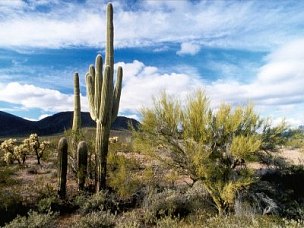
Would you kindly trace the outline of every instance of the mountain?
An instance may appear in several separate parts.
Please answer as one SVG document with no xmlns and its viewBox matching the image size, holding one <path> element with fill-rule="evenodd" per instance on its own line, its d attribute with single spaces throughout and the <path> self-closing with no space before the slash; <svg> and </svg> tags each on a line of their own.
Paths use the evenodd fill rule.
<svg viewBox="0 0 304 228">
<path fill-rule="evenodd" d="M 4 137 L 13 136 L 25 136 L 31 133 L 36 133 L 39 135 L 49 135 L 57 133 L 61 133 L 65 130 L 71 128 L 73 119 L 73 112 L 61 112 L 45 118 L 38 121 L 30 121 L 10 114 L 5 112 L 0 111 L 0 136 Z M 130 125 L 138 129 L 139 123 L 137 120 L 129 118 L 122 116 L 118 116 L 111 128 L 113 130 L 127 130 Z M 90 114 L 87 112 L 81 112 L 82 127 L 95 127 L 95 122 L 90 118 Z"/>
</svg>

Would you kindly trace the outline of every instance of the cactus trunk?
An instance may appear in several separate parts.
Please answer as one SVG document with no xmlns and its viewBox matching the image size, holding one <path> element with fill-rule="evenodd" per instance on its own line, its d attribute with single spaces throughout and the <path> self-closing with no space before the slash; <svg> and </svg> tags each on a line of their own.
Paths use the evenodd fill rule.
<svg viewBox="0 0 304 228">
<path fill-rule="evenodd" d="M 65 198 L 66 192 L 67 171 L 68 150 L 68 144 L 67 139 L 63 137 L 63 138 L 60 139 L 58 145 L 58 193 L 60 197 L 61 198 Z"/>
<path fill-rule="evenodd" d="M 96 169 L 95 182 L 96 190 L 97 192 L 101 190 L 106 188 L 106 180 L 107 168 L 106 170 L 107 164 L 108 144 L 109 140 L 110 130 L 110 126 L 103 126 L 102 124 L 98 123 L 97 122 L 96 143 L 95 147 L 96 159 Z"/>
<path fill-rule="evenodd" d="M 81 114 L 80 97 L 79 79 L 78 73 L 75 73 L 74 78 L 74 109 L 73 120 L 72 131 L 74 132 L 78 132 L 81 126 Z"/>
<path fill-rule="evenodd" d="M 88 149 L 87 145 L 85 141 L 81 141 L 78 145 L 77 149 L 78 159 L 78 189 L 82 191 L 83 190 L 84 190 L 85 183 L 87 172 L 87 165 L 88 153 Z"/>
<path fill-rule="evenodd" d="M 107 34 L 106 38 L 107 42 L 106 49 L 106 60 L 103 75 L 102 72 L 103 68 L 102 63 L 102 58 L 99 54 L 96 58 L 95 69 L 94 66 L 90 66 L 89 71 L 86 76 L 86 81 L 88 98 L 91 118 L 96 122 L 96 135 L 95 156 L 96 160 L 95 175 L 95 187 L 97 192 L 106 187 L 106 173 L 108 146 L 111 125 L 115 120 L 118 113 L 120 97 L 122 85 L 122 68 L 118 67 L 117 78 L 115 88 L 113 84 L 114 62 L 113 35 L 114 37 L 113 16 L 113 10 L 112 5 L 110 2 L 107 6 Z"/>
</svg>

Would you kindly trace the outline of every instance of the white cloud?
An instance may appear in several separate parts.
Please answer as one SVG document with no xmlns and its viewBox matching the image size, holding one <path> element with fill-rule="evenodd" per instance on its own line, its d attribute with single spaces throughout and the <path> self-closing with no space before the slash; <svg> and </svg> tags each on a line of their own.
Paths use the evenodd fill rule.
<svg viewBox="0 0 304 228">
<path fill-rule="evenodd" d="M 26 84 L 21 84 L 17 82 L 12 82 L 5 85 L 0 86 L 2 88 L 0 92 L 0 101 L 2 101 L 20 105 L 22 105 L 22 107 L 27 109 L 36 108 L 40 109 L 44 111 L 52 112 L 69 111 L 73 110 L 73 95 L 64 94 L 56 90 L 48 89 L 43 88 L 32 85 Z M 86 98 L 81 95 L 82 110 L 88 110 L 87 105 Z"/>
<path fill-rule="evenodd" d="M 200 45 L 216 47 L 271 50 L 280 45 L 304 34 L 303 27 L 304 16 L 302 12 L 304 8 L 303 2 L 299 1 L 295 4 L 284 2 L 270 1 L 266 3 L 259 1 L 236 1 L 228 3 L 224 1 L 201 1 L 194 3 L 190 1 L 140 1 L 127 8 L 127 2 L 114 1 L 115 43 L 117 47 L 140 47 L 150 45 L 154 46 L 158 45 L 162 47 L 170 42 Z M 79 45 L 103 48 L 105 38 L 105 3 L 101 0 L 89 0 L 84 3 L 79 3 L 71 1 L 65 2 L 56 0 L 48 1 L 0 1 L 0 11 L 2 15 L 0 19 L 0 46 L 17 48 L 32 47 L 47 47 L 54 48 Z M 42 6 L 48 9 L 44 12 L 38 9 Z"/>
<path fill-rule="evenodd" d="M 197 77 L 190 76 L 186 74 L 182 74 L 173 72 L 168 74 L 162 74 L 158 68 L 150 66 L 145 66 L 143 62 L 135 61 L 131 63 L 119 63 L 115 64 L 123 67 L 124 71 L 123 87 L 121 99 L 120 110 L 121 113 L 132 113 L 131 115 L 135 114 L 144 106 L 151 106 L 153 102 L 152 99 L 153 96 L 158 96 L 162 91 L 166 90 L 169 94 L 173 95 L 178 98 L 185 97 L 189 92 L 194 90 L 204 85 L 202 83 Z"/>
<path fill-rule="evenodd" d="M 197 88 L 205 88 L 212 102 L 212 106 L 216 107 L 222 102 L 227 102 L 234 105 L 245 104 L 249 101 L 253 102 L 256 106 L 257 110 L 264 116 L 270 116 L 275 119 L 284 117 L 292 124 L 304 124 L 304 66 L 302 63 L 304 59 L 304 52 L 298 51 L 304 49 L 304 39 L 300 39 L 286 44 L 269 54 L 265 59 L 264 65 L 258 69 L 255 77 L 249 82 L 244 82 L 230 79 L 222 79 L 215 81 L 208 82 L 201 79 L 203 75 L 192 74 L 188 72 L 184 73 L 173 71 L 173 67 L 164 74 L 164 70 L 154 66 L 149 66 L 137 60 L 129 63 L 120 62 L 115 64 L 115 67 L 122 66 L 124 70 L 123 87 L 120 106 L 120 114 L 126 114 L 132 116 L 137 116 L 139 108 L 152 105 L 152 96 L 158 96 L 161 91 L 165 90 L 170 94 L 178 98 L 182 98 Z M 0 83 L 0 100 L 20 105 L 26 108 L 39 108 L 46 112 L 53 112 L 73 110 L 73 94 L 64 94 L 56 90 L 46 89 L 32 85 L 12 82 L 6 85 Z M 82 111 L 88 110 L 87 102 L 87 98 L 82 96 Z"/>
<path fill-rule="evenodd" d="M 200 50 L 200 45 L 195 44 L 187 42 L 186 43 L 182 43 L 181 46 L 180 50 L 176 52 L 178 56 L 179 55 L 185 55 L 190 54 L 188 55 L 193 55 L 197 54 Z"/>
</svg>

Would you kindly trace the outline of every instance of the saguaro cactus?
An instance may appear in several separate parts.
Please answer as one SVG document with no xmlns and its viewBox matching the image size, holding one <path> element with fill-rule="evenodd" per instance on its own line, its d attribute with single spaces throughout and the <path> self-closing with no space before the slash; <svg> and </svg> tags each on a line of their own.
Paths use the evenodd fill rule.
<svg viewBox="0 0 304 228">
<path fill-rule="evenodd" d="M 87 145 L 85 141 L 80 141 L 77 148 L 78 160 L 78 189 L 80 190 L 84 190 L 85 181 L 87 173 L 87 165 L 88 153 L 88 149 Z"/>
<path fill-rule="evenodd" d="M 66 194 L 67 169 L 68 151 L 68 143 L 66 138 L 64 137 L 63 137 L 59 140 L 58 145 L 58 196 L 59 194 L 60 198 L 64 198 Z"/>
<path fill-rule="evenodd" d="M 122 85 L 122 68 L 118 67 L 116 84 L 114 89 L 113 81 L 114 67 L 114 60 L 113 39 L 114 35 L 113 20 L 113 10 L 112 5 L 110 2 L 107 6 L 107 14 L 106 57 L 104 72 L 102 75 L 103 66 L 102 65 L 102 56 L 97 54 L 95 66 L 91 65 L 89 71 L 86 75 L 86 79 L 87 93 L 89 102 L 90 114 L 91 118 L 96 122 L 96 143 L 95 147 L 96 167 L 95 183 L 96 191 L 100 191 L 101 189 L 106 187 L 106 171 L 108 148 L 109 137 L 111 124 L 113 123 L 117 116 L 118 111 Z"/>
<path fill-rule="evenodd" d="M 74 109 L 73 120 L 72 131 L 76 133 L 77 132 L 78 132 L 81 126 L 81 113 L 80 96 L 79 80 L 79 76 L 78 73 L 75 73 L 74 76 Z"/>
</svg>

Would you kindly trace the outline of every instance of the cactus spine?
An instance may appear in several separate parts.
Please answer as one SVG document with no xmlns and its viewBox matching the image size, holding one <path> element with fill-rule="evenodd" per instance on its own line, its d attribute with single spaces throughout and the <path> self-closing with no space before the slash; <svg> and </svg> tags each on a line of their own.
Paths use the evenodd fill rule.
<svg viewBox="0 0 304 228">
<path fill-rule="evenodd" d="M 66 192 L 67 171 L 68 150 L 68 143 L 66 138 L 64 137 L 63 137 L 59 140 L 58 145 L 58 193 L 60 197 L 61 198 L 65 198 Z"/>
<path fill-rule="evenodd" d="M 78 73 L 75 73 L 74 76 L 74 109 L 73 120 L 72 131 L 74 132 L 78 132 L 81 126 L 81 113 L 80 96 L 79 80 L 79 76 Z"/>
<path fill-rule="evenodd" d="M 85 181 L 87 173 L 87 165 L 88 153 L 88 149 L 87 145 L 85 141 L 81 141 L 78 145 L 77 149 L 78 159 L 78 189 L 80 190 L 84 190 Z"/>
<path fill-rule="evenodd" d="M 103 75 L 102 72 L 103 68 L 101 55 L 97 55 L 96 59 L 95 66 L 91 65 L 89 71 L 86 75 L 86 84 L 91 118 L 96 122 L 96 139 L 95 152 L 96 162 L 95 187 L 97 192 L 106 187 L 106 171 L 108 148 L 109 137 L 111 124 L 113 123 L 117 116 L 118 112 L 122 85 L 122 68 L 119 66 L 117 73 L 117 78 L 115 88 L 113 84 L 114 62 L 113 37 L 114 37 L 113 16 L 113 8 L 111 2 L 107 6 L 107 15 L 106 58 Z"/>
</svg>

